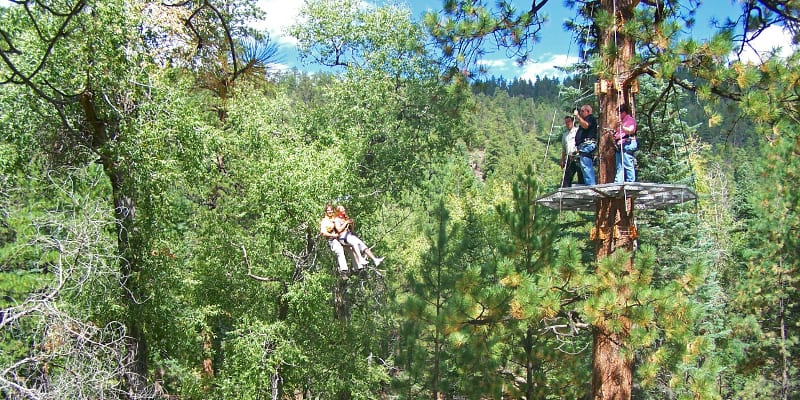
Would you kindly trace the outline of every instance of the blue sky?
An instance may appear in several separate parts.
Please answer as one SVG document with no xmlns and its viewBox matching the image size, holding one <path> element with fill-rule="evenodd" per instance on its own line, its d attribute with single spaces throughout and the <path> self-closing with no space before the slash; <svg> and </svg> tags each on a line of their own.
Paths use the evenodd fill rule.
<svg viewBox="0 0 800 400">
<path fill-rule="evenodd" d="M 564 31 L 563 22 L 574 17 L 574 11 L 564 6 L 564 0 L 549 0 L 543 9 L 549 20 L 540 32 L 541 40 L 534 45 L 529 61 L 524 66 L 518 66 L 501 51 L 488 55 L 485 60 L 489 68 L 488 75 L 501 76 L 510 79 L 516 77 L 533 80 L 538 76 L 558 77 L 556 67 L 564 67 L 577 59 L 577 46 L 569 44 L 573 40 L 572 33 Z M 261 6 L 267 13 L 266 19 L 256 26 L 267 31 L 280 47 L 281 68 L 297 67 L 304 69 L 297 58 L 294 39 L 285 34 L 286 28 L 297 22 L 299 11 L 305 0 L 257 0 L 257 4 Z M 689 34 L 699 40 L 709 38 L 711 31 L 708 20 L 713 16 L 721 19 L 728 15 L 733 15 L 740 11 L 740 0 L 703 0 L 698 10 L 697 23 Z M 360 0 L 367 4 L 396 4 L 408 6 L 416 19 L 420 20 L 425 10 L 441 7 L 442 0 Z M 777 46 L 785 46 L 787 53 L 790 36 L 777 27 L 761 35 L 756 46 L 756 51 L 762 52 Z M 513 3 L 522 9 L 530 6 L 530 0 L 514 0 Z M 743 57 L 756 63 L 755 52 L 751 52 Z M 0 0 L 0 7 L 9 5 L 8 0 Z M 683 0 L 688 4 L 691 0 Z"/>
<path fill-rule="evenodd" d="M 545 8 L 550 21 L 545 25 L 541 41 L 534 46 L 534 53 L 530 62 L 522 67 L 516 66 L 513 60 L 506 58 L 502 52 L 490 54 L 485 61 L 490 68 L 489 75 L 502 76 L 510 79 L 517 76 L 532 80 L 536 75 L 543 76 L 555 76 L 556 72 L 555 66 L 567 66 L 575 58 L 577 51 L 575 46 L 571 46 L 572 55 L 567 53 L 570 47 L 570 33 L 563 31 L 563 22 L 571 17 L 571 11 L 563 6 L 563 0 L 551 0 Z M 291 65 L 297 65 L 296 55 L 291 46 L 295 45 L 291 39 L 282 34 L 286 26 L 297 20 L 297 13 L 304 0 L 259 0 L 258 4 L 267 12 L 267 20 L 262 28 L 269 30 L 272 38 L 282 45 L 284 62 Z M 405 5 L 411 9 L 413 17 L 420 21 L 423 14 L 427 9 L 435 9 L 441 6 L 441 0 L 374 0 L 370 3 L 379 5 L 394 4 Z M 530 2 L 516 1 L 522 8 L 530 6 Z"/>
<path fill-rule="evenodd" d="M 577 58 L 577 46 L 571 45 L 572 33 L 564 31 L 563 25 L 564 21 L 574 18 L 574 11 L 564 6 L 564 0 L 550 0 L 543 9 L 549 20 L 542 30 L 540 42 L 535 44 L 529 61 L 523 66 L 515 65 L 514 60 L 506 58 L 502 51 L 487 56 L 486 61 L 490 68 L 488 75 L 502 76 L 508 79 L 516 77 L 533 80 L 538 76 L 557 76 L 556 67 L 566 66 Z M 297 21 L 297 13 L 304 0 L 259 0 L 258 3 L 267 11 L 267 19 L 261 27 L 271 32 L 271 37 L 281 45 L 283 61 L 291 66 L 299 66 L 293 47 L 295 42 L 284 34 L 285 27 Z M 735 15 L 741 9 L 738 0 L 707 0 L 698 8 L 697 21 L 691 32 L 686 32 L 699 40 L 708 38 L 711 33 L 709 21 L 712 16 L 721 19 L 728 15 Z M 412 10 L 412 14 L 418 21 L 426 9 L 441 7 L 441 0 L 364 0 L 377 5 L 394 4 L 407 5 Z M 760 52 L 778 44 L 789 43 L 788 37 L 779 28 L 763 36 Z M 517 0 L 513 3 L 523 9 L 530 6 L 530 0 Z"/>
</svg>

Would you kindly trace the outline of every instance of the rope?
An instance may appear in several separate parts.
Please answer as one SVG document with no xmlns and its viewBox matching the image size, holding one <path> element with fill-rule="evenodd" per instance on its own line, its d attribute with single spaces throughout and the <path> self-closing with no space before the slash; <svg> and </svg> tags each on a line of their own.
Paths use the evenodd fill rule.
<svg viewBox="0 0 800 400">
<path fill-rule="evenodd" d="M 681 116 L 681 110 L 679 104 L 677 94 L 674 99 L 675 107 L 675 112 L 677 113 L 681 136 L 683 140 L 686 162 L 690 172 L 690 183 L 695 193 L 697 193 L 697 182 L 690 156 L 691 156 L 691 150 L 689 149 L 686 129 L 686 125 Z M 699 213 L 699 206 L 697 197 L 695 197 L 695 214 Z M 677 146 L 673 145 L 677 159 L 679 156 Z"/>
<path fill-rule="evenodd" d="M 614 76 L 613 83 L 616 88 L 617 100 L 617 110 L 616 108 L 618 129 L 621 129 L 621 114 L 619 108 L 623 100 L 623 91 L 621 79 L 621 74 L 619 68 L 619 63 L 615 56 L 614 65 Z M 629 210 L 627 205 L 628 201 L 627 189 L 625 183 L 625 173 L 624 169 L 625 159 L 625 152 L 622 145 L 620 147 L 620 156 L 622 172 L 623 197 L 625 204 L 626 214 L 629 215 L 632 210 Z M 614 30 L 614 43 L 616 51 L 619 51 L 618 40 L 618 36 L 619 24 L 617 18 L 617 0 L 613 0 Z M 603 160 L 601 156 L 600 160 L 601 164 Z M 615 140 L 615 147 L 617 145 Z"/>
</svg>

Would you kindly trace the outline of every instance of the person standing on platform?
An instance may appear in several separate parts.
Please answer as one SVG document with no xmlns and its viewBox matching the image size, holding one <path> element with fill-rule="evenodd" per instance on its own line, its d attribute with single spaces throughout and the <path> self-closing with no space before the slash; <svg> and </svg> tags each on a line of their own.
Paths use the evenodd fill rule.
<svg viewBox="0 0 800 400">
<path fill-rule="evenodd" d="M 578 123 L 579 128 L 577 132 L 575 141 L 579 156 L 580 167 L 583 174 L 584 183 L 587 185 L 595 185 L 596 181 L 593 160 L 593 154 L 597 146 L 597 120 L 592 113 L 592 107 L 586 104 L 575 110 L 574 115 Z"/>
<path fill-rule="evenodd" d="M 635 161 L 634 153 L 638 148 L 636 133 L 637 128 L 635 120 L 632 116 L 630 106 L 626 103 L 619 106 L 619 120 L 617 129 L 614 136 L 616 145 L 616 168 L 615 183 L 632 182 L 636 182 Z"/>
<path fill-rule="evenodd" d="M 579 162 L 579 156 L 575 140 L 578 129 L 575 125 L 573 116 L 566 116 L 564 119 L 566 130 L 562 137 L 562 153 L 560 163 L 563 173 L 561 187 L 571 187 L 576 174 L 578 184 L 584 184 L 584 181 Z"/>
</svg>

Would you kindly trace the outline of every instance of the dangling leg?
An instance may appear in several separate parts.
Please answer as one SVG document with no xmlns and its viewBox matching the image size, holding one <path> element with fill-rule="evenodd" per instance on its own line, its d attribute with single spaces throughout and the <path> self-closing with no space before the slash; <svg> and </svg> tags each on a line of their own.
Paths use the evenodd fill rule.
<svg viewBox="0 0 800 400">
<path fill-rule="evenodd" d="M 339 272 L 343 274 L 348 271 L 347 261 L 344 249 L 341 243 L 338 240 L 334 239 L 332 240 L 328 240 L 329 246 L 331 250 L 335 255 L 337 259 L 338 268 Z"/>
<path fill-rule="evenodd" d="M 377 267 L 381 264 L 384 259 L 383 257 L 376 257 L 372 252 L 370 248 L 365 247 L 364 251 L 373 261 L 376 267 Z"/>
<path fill-rule="evenodd" d="M 355 246 L 349 245 L 343 246 L 349 254 L 350 252 L 353 268 L 353 270 L 359 270 L 363 269 L 363 264 L 367 262 L 360 253 Z"/>
<path fill-rule="evenodd" d="M 353 234 L 349 234 L 347 237 L 348 242 L 352 245 L 356 253 L 362 253 L 362 252 L 372 259 L 376 267 L 380 265 L 383 260 L 383 258 L 376 257 L 362 240 Z M 363 265 L 367 264 L 366 258 L 362 256 L 362 258 L 364 261 Z"/>
<path fill-rule="evenodd" d="M 346 241 L 352 249 L 357 266 L 356 269 L 363 269 L 364 265 L 368 264 L 368 260 L 364 257 L 363 253 L 367 246 L 359 238 L 351 233 L 346 236 Z"/>
</svg>

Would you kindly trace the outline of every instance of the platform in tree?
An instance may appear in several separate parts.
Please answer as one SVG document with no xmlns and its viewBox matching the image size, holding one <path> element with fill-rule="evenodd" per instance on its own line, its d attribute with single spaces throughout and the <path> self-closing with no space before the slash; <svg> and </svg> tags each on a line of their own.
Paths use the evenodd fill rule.
<svg viewBox="0 0 800 400">
<path fill-rule="evenodd" d="M 595 211 L 597 201 L 606 198 L 615 198 L 622 199 L 626 197 L 633 199 L 633 205 L 635 209 L 662 209 L 696 199 L 697 195 L 685 185 L 673 184 L 628 182 L 624 183 L 614 183 L 589 186 L 576 186 L 561 188 L 554 192 L 537 199 L 538 204 L 557 210 L 570 211 Z"/>
</svg>

